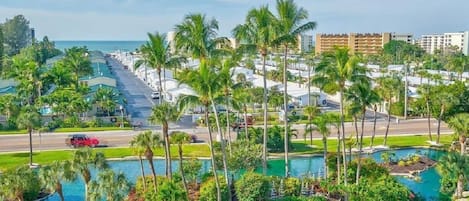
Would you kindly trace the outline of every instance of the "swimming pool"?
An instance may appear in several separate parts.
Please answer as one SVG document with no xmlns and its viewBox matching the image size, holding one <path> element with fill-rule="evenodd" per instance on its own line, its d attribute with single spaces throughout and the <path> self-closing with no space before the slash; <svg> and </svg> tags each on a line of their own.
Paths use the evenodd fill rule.
<svg viewBox="0 0 469 201">
<path fill-rule="evenodd" d="M 440 175 L 439 177 L 434 167 L 420 174 L 421 180 L 418 182 L 414 180 L 402 177 L 397 177 L 398 181 L 405 185 L 415 192 L 420 194 L 428 200 L 438 197 Z M 306 157 L 292 158 L 290 161 L 290 165 L 291 175 L 295 177 L 299 177 L 308 173 L 316 175 L 323 173 L 323 156 L 314 156 L 312 157 Z M 121 161 L 109 161 L 110 167 L 117 172 L 123 172 L 131 182 L 135 182 L 137 177 L 141 175 L 139 162 L 132 160 L 123 160 Z M 76 181 L 71 183 L 67 182 L 63 184 L 63 191 L 66 200 L 76 201 L 80 201 L 84 199 L 84 187 L 83 180 L 81 178 Z M 420 149 L 412 148 L 410 149 L 405 149 L 393 150 L 397 158 L 402 158 L 417 153 L 429 156 L 431 158 L 435 159 L 441 155 L 442 152 L 428 149 Z M 268 174 L 282 176 L 284 175 L 284 160 L 280 159 L 274 159 L 268 161 Z M 154 160 L 155 168 L 157 174 L 161 175 L 165 174 L 165 167 L 164 160 Z M 202 165 L 201 172 L 208 172 L 211 166 L 209 160 L 203 160 Z M 385 152 L 378 152 L 368 155 L 378 162 L 381 162 L 381 154 Z M 147 161 L 144 161 L 145 174 L 151 174 L 149 165 Z M 173 171 L 178 171 L 178 161 L 174 160 L 172 162 L 172 167 Z M 48 200 L 53 201 L 58 201 L 59 197 L 55 195 Z M 92 175 L 94 179 L 96 175 L 96 170 L 92 170 Z"/>
</svg>

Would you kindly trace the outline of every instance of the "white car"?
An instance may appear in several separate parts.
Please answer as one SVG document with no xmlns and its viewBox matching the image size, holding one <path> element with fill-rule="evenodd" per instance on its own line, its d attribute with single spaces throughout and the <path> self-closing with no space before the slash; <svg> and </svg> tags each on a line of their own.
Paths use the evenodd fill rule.
<svg viewBox="0 0 469 201">
<path fill-rule="evenodd" d="M 153 99 L 159 99 L 160 95 L 159 92 L 152 92 L 151 97 Z"/>
</svg>

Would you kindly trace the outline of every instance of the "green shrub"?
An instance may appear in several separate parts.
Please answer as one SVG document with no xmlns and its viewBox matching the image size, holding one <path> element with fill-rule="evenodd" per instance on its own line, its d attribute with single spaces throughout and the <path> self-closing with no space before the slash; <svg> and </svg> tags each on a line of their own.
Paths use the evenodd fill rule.
<svg viewBox="0 0 469 201">
<path fill-rule="evenodd" d="M 398 102 L 391 105 L 391 113 L 392 115 L 403 116 L 404 114 L 404 104 L 401 100 L 401 102 Z"/>
<path fill-rule="evenodd" d="M 416 163 L 420 161 L 420 156 L 416 155 L 412 156 L 412 160 L 415 164 Z"/>
<path fill-rule="evenodd" d="M 239 201 L 261 201 L 268 200 L 269 193 L 270 191 L 268 178 L 258 173 L 248 172 L 243 175 L 235 184 L 236 194 Z"/>
<path fill-rule="evenodd" d="M 290 177 L 285 179 L 284 180 L 284 195 L 287 196 L 299 196 L 301 192 L 301 182 L 298 178 Z"/>
<path fill-rule="evenodd" d="M 274 201 L 326 201 L 328 200 L 324 197 L 318 197 L 320 196 L 312 197 L 296 196 L 289 196 L 281 198 L 271 200 Z"/>
<path fill-rule="evenodd" d="M 406 162 L 402 160 L 401 160 L 398 162 L 398 166 L 405 166 L 406 164 Z"/>
<path fill-rule="evenodd" d="M 105 125 L 104 121 L 102 119 L 94 117 L 93 119 L 87 122 L 86 123 L 87 127 L 101 127 Z"/>
<path fill-rule="evenodd" d="M 406 160 L 406 165 L 408 166 L 413 164 L 414 162 L 412 160 L 408 160 L 407 162 Z"/>
<path fill-rule="evenodd" d="M 200 195 L 199 200 L 202 201 L 216 201 L 217 199 L 217 192 L 215 180 L 214 178 L 210 178 L 201 185 L 200 190 Z M 228 187 L 226 183 L 224 178 L 219 176 L 218 179 L 220 183 L 221 193 L 221 200 L 228 200 Z"/>
<path fill-rule="evenodd" d="M 187 200 L 187 195 L 181 183 L 180 182 L 176 183 L 175 181 L 167 179 L 163 179 L 162 184 L 158 185 L 157 192 L 157 196 L 156 196 L 158 201 L 183 201 Z"/>
</svg>

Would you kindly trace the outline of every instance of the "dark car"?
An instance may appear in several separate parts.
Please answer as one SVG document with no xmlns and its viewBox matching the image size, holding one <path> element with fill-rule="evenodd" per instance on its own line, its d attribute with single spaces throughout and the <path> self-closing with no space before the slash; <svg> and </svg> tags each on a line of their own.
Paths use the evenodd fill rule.
<svg viewBox="0 0 469 201">
<path fill-rule="evenodd" d="M 69 135 L 67 139 L 65 141 L 66 145 L 69 146 L 74 147 L 74 148 L 87 146 L 88 147 L 95 147 L 99 145 L 99 141 L 97 138 L 91 137 L 86 136 L 88 135 L 82 134 L 76 134 L 72 135 Z"/>
</svg>

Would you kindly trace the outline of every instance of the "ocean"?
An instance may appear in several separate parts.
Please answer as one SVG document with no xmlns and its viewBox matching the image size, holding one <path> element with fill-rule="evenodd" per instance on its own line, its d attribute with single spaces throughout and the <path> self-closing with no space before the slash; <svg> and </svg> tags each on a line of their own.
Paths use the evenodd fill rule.
<svg viewBox="0 0 469 201">
<path fill-rule="evenodd" d="M 114 52 L 118 50 L 125 51 L 134 51 L 140 47 L 141 45 L 145 43 L 145 41 L 54 41 L 55 43 L 56 48 L 61 50 L 62 51 L 69 48 L 76 46 L 81 47 L 85 46 L 90 50 L 97 50 L 106 53 Z"/>
</svg>

